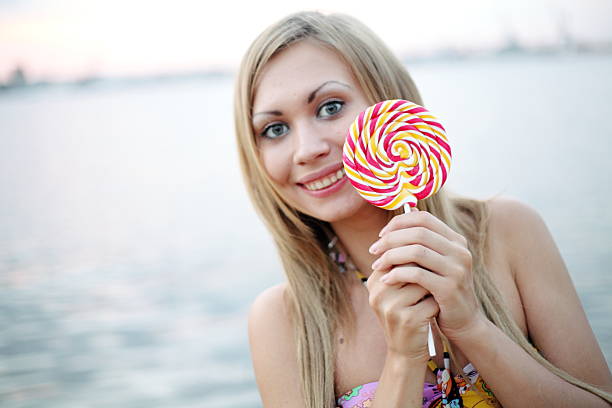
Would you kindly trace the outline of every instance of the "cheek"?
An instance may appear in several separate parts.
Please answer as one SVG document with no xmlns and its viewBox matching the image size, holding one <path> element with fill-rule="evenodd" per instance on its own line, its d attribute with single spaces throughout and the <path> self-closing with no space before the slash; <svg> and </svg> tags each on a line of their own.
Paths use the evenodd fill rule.
<svg viewBox="0 0 612 408">
<path fill-rule="evenodd" d="M 290 172 L 290 161 L 287 154 L 280 149 L 276 148 L 273 146 L 263 146 L 260 150 L 260 157 L 267 174 L 276 184 L 282 184 L 288 180 Z"/>
<path fill-rule="evenodd" d="M 343 146 L 349 132 L 351 126 L 353 122 L 357 117 L 359 113 L 367 107 L 367 105 L 364 105 L 362 110 L 362 104 L 356 104 L 352 106 L 351 105 L 351 109 L 346 111 L 341 119 L 335 122 L 334 127 L 334 138 L 336 143 Z"/>
<path fill-rule="evenodd" d="M 350 125 L 353 122 L 349 122 L 347 123 L 339 123 L 334 133 L 335 140 L 336 144 L 340 145 L 342 148 L 343 146 L 347 136 Z"/>
</svg>

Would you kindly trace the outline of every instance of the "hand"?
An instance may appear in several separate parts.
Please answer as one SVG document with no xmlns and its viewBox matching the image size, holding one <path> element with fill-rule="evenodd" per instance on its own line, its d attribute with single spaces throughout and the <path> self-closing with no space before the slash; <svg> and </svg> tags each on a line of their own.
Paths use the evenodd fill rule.
<svg viewBox="0 0 612 408">
<path fill-rule="evenodd" d="M 429 357 L 427 343 L 428 323 L 439 311 L 438 305 L 424 288 L 416 284 L 394 285 L 388 285 L 379 280 L 385 274 L 379 270 L 375 270 L 368 279 L 367 286 L 369 293 L 369 303 L 377 316 L 384 330 L 388 353 L 418 361 L 426 362 Z"/>
<path fill-rule="evenodd" d="M 370 252 L 381 255 L 372 266 L 375 272 L 385 274 L 381 279 L 385 284 L 400 287 L 407 284 L 417 284 L 432 295 L 439 307 L 437 322 L 442 332 L 451 340 L 456 339 L 484 318 L 475 295 L 472 274 L 472 256 L 467 247 L 466 239 L 428 212 L 422 210 L 395 216 L 381 232 L 381 238 L 371 246 Z"/>
</svg>

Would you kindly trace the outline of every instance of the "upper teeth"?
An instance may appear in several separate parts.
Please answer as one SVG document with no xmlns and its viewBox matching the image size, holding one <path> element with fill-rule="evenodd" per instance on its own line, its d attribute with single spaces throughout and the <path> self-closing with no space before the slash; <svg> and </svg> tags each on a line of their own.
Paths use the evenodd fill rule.
<svg viewBox="0 0 612 408">
<path fill-rule="evenodd" d="M 309 190 L 317 190 L 325 188 L 339 180 L 344 177 L 344 171 L 341 169 L 335 173 L 330 176 L 325 177 L 309 183 L 305 183 L 305 187 Z"/>
</svg>

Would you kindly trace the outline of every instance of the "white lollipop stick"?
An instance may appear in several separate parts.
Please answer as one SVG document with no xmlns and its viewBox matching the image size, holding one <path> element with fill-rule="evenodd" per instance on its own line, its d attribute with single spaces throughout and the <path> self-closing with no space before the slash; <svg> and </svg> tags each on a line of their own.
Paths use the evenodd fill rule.
<svg viewBox="0 0 612 408">
<path fill-rule="evenodd" d="M 432 328 L 431 327 L 431 323 L 428 323 L 428 348 L 430 357 L 434 357 L 436 354 L 435 346 L 433 338 Z M 408 204 L 404 204 L 404 213 L 408 213 L 414 210 L 413 209 L 409 204 Z"/>
<path fill-rule="evenodd" d="M 434 343 L 432 330 L 431 325 L 431 323 L 428 323 L 428 345 L 429 353 L 430 357 L 434 357 L 436 354 L 435 344 Z"/>
</svg>

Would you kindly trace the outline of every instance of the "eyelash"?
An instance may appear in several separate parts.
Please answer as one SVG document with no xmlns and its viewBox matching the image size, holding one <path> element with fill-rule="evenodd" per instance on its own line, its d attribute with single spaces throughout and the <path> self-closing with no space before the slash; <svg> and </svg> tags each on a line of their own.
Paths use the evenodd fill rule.
<svg viewBox="0 0 612 408">
<path fill-rule="evenodd" d="M 317 117 L 324 118 L 324 119 L 335 116 L 340 113 L 342 109 L 346 102 L 339 100 L 335 99 L 327 101 L 320 106 L 317 111 Z M 289 127 L 283 122 L 274 122 L 264 127 L 260 135 L 265 138 L 274 139 L 284 136 L 287 132 L 281 135 L 275 136 L 273 137 L 266 135 L 268 131 L 272 129 L 274 126 L 283 125 L 287 128 Z M 326 116 L 322 116 L 321 112 L 323 109 L 332 104 L 338 104 L 340 105 L 337 111 Z"/>
<path fill-rule="evenodd" d="M 262 137 L 270 139 L 275 139 L 282 136 L 282 135 L 277 135 L 279 136 L 272 137 L 268 135 L 266 135 L 268 131 L 272 129 L 274 126 L 283 125 L 288 128 L 288 127 L 285 123 L 281 122 L 276 122 L 268 125 L 263 129 L 260 135 Z M 285 134 L 287 133 L 285 132 L 283 135 Z"/>
<path fill-rule="evenodd" d="M 334 116 L 339 113 L 342 109 L 345 103 L 344 101 L 334 99 L 332 100 L 326 101 L 325 103 L 321 105 L 317 111 L 317 116 L 320 116 L 320 112 L 326 107 L 332 104 L 339 104 L 340 106 L 337 112 L 333 113 L 327 117 L 329 117 Z"/>
</svg>

